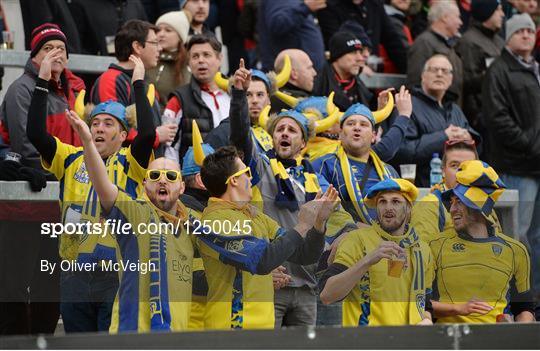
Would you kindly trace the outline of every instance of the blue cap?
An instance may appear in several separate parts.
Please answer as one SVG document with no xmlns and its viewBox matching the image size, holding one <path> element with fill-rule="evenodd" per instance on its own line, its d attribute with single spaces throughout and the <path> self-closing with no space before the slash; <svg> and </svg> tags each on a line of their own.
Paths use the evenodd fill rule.
<svg viewBox="0 0 540 351">
<path fill-rule="evenodd" d="M 267 88 L 268 92 L 271 92 L 272 90 L 272 84 L 270 80 L 267 75 L 263 72 L 259 70 L 255 69 L 251 69 L 251 73 L 252 77 L 255 77 L 263 81 Z"/>
<path fill-rule="evenodd" d="M 345 120 L 349 117 L 353 115 L 359 115 L 364 116 L 369 119 L 371 123 L 374 127 L 375 123 L 376 125 L 374 117 L 370 109 L 366 106 L 360 103 L 356 103 L 349 107 L 340 118 L 340 126 L 342 126 Z"/>
<path fill-rule="evenodd" d="M 299 102 L 295 108 L 296 111 L 303 113 L 314 112 L 318 111 L 322 118 L 328 117 L 327 108 L 327 97 L 315 96 L 304 99 Z"/>
<path fill-rule="evenodd" d="M 129 124 L 126 118 L 126 110 L 125 106 L 117 102 L 112 100 L 108 100 L 99 104 L 95 106 L 91 113 L 90 118 L 90 122 L 97 114 L 107 114 L 112 116 L 116 118 L 126 131 L 130 130 Z"/>
<path fill-rule="evenodd" d="M 278 114 L 277 117 L 278 120 L 282 118 L 288 117 L 294 119 L 299 125 L 302 128 L 304 140 L 307 142 L 309 138 L 309 119 L 306 117 L 301 113 L 293 109 L 289 109 L 291 110 L 284 111 Z"/>
<path fill-rule="evenodd" d="M 182 170 L 181 172 L 183 177 L 200 173 L 201 167 L 196 164 L 194 157 L 194 151 L 192 146 L 190 146 L 187 151 L 183 158 L 182 166 Z M 211 154 L 215 151 L 209 144 L 204 143 L 201 144 L 205 157 Z"/>
</svg>

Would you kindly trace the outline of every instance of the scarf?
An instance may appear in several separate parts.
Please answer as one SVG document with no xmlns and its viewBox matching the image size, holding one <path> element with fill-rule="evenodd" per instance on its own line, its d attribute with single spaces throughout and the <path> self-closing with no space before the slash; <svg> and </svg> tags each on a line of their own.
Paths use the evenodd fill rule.
<svg viewBox="0 0 540 351">
<path fill-rule="evenodd" d="M 197 237 L 215 252 L 213 258 L 232 266 L 238 270 L 251 272 L 253 274 L 257 274 L 257 267 L 261 259 L 267 248 L 268 244 L 266 240 L 258 238 L 251 234 L 239 235 L 223 235 L 206 230 L 207 234 L 203 234 Z M 248 204 L 241 206 L 232 202 L 215 198 L 210 198 L 208 207 L 203 212 L 202 219 L 209 213 L 221 210 L 231 210 L 240 212 L 252 220 L 257 216 L 258 211 L 255 206 Z M 225 220 L 234 221 L 230 218 Z"/>
<path fill-rule="evenodd" d="M 294 166 L 302 166 L 304 178 L 305 202 L 313 200 L 320 189 L 320 187 L 317 176 L 309 160 L 299 157 L 294 160 L 278 160 L 277 156 L 274 149 L 271 149 L 267 154 L 273 174 L 275 178 L 278 189 L 274 203 L 278 208 L 287 209 L 293 212 L 299 210 L 299 205 L 295 195 L 294 188 L 291 179 L 290 179 L 283 162 L 287 162 L 287 168 Z"/>
<path fill-rule="evenodd" d="M 265 129 L 258 125 L 254 125 L 250 128 L 256 141 L 261 150 L 265 152 L 273 148 L 273 141 L 271 137 L 267 131 Z"/>
<path fill-rule="evenodd" d="M 373 223 L 372 227 L 383 240 L 393 241 L 403 248 L 411 257 L 413 273 L 413 277 L 409 292 L 409 324 L 415 324 L 419 322 L 418 317 L 422 320 L 424 318 L 425 306 L 426 285 L 425 278 L 425 270 L 422 252 L 420 245 L 420 239 L 414 228 L 409 227 L 404 235 L 400 236 L 395 236 L 386 232 L 380 227 L 378 223 Z"/>
<path fill-rule="evenodd" d="M 363 223 L 371 224 L 372 220 L 368 212 L 368 210 L 363 201 L 364 195 L 361 191 L 360 186 L 353 174 L 348 157 L 341 143 L 338 147 L 336 154 L 340 164 L 349 198 L 353 205 L 357 214 Z M 382 180 L 389 178 L 390 176 L 385 167 L 384 164 L 373 150 L 370 150 L 368 162 L 372 162 L 379 177 Z"/>
<path fill-rule="evenodd" d="M 150 304 L 150 322 L 152 331 L 171 331 L 171 315 L 168 298 L 168 293 L 167 260 L 166 254 L 167 250 L 166 239 L 166 235 L 170 235 L 171 233 L 162 233 L 160 231 L 157 233 L 150 234 L 150 261 L 155 264 L 156 269 L 150 272 L 150 282 L 149 286 L 150 290 L 149 300 Z M 145 193 L 143 196 L 149 206 L 154 210 L 158 217 L 151 220 L 155 221 L 159 220 L 163 222 L 173 223 L 175 228 L 180 221 L 184 222 L 187 218 L 187 211 L 183 204 L 179 201 L 177 203 L 177 211 L 175 215 L 171 214 L 156 207 L 149 199 Z M 177 237 L 181 233 L 172 233 Z"/>
</svg>

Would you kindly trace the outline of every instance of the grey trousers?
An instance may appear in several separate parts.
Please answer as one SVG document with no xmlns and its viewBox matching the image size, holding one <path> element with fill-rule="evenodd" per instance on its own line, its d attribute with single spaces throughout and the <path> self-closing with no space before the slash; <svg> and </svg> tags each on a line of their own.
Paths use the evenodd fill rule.
<svg viewBox="0 0 540 351">
<path fill-rule="evenodd" d="M 315 291 L 308 287 L 301 287 L 297 288 L 291 287 L 286 287 L 276 291 L 274 299 L 275 309 L 275 328 L 277 329 L 286 326 L 314 326 L 316 322 L 317 312 L 317 297 Z"/>
</svg>

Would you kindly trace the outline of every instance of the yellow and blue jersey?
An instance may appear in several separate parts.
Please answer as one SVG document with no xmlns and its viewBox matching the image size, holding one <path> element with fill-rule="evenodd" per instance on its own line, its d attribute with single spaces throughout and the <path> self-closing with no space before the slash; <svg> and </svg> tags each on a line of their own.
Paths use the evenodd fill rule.
<svg viewBox="0 0 540 351">
<path fill-rule="evenodd" d="M 343 304 L 342 325 L 347 327 L 363 325 L 379 326 L 415 324 L 422 320 L 425 306 L 426 293 L 430 293 L 433 276 L 433 263 L 429 247 L 424 241 L 418 241 L 419 249 L 415 250 L 411 247 L 405 248 L 407 256 L 406 267 L 399 278 L 388 276 L 388 259 L 382 259 L 377 263 L 371 266 L 366 273 L 344 299 Z M 377 249 L 383 239 L 374 228 L 370 227 L 357 230 L 350 232 L 338 246 L 335 259 L 333 263 L 342 265 L 349 269 L 369 253 Z M 405 238 L 405 236 L 396 236 L 392 239 L 397 243 Z M 418 265 L 418 269 L 412 269 L 414 264 Z"/>
<path fill-rule="evenodd" d="M 146 200 L 136 200 L 120 190 L 114 206 L 107 216 L 108 220 L 117 220 L 113 223 L 131 223 L 131 230 L 124 232 L 110 233 L 117 243 L 117 253 L 118 265 L 145 264 L 148 269 L 144 271 L 136 266 L 134 270 L 119 269 L 120 286 L 113 306 L 110 333 L 133 331 L 141 332 L 156 331 L 179 331 L 188 329 L 192 290 L 192 270 L 193 250 L 192 239 L 187 233 L 183 225 L 178 226 L 178 232 L 170 231 L 171 227 L 163 227 L 158 231 L 153 231 L 151 224 L 167 223 Z"/>
<path fill-rule="evenodd" d="M 248 268 L 249 262 L 242 268 L 234 264 L 232 259 L 215 245 L 207 240 L 203 240 L 199 237 L 200 252 L 203 259 L 208 283 L 208 293 L 204 321 L 205 329 L 273 329 L 275 320 L 274 311 L 274 292 L 272 275 L 263 275 L 252 274 Z M 208 206 L 203 213 L 202 221 L 215 230 L 214 242 L 221 241 L 225 242 L 225 249 L 232 255 L 240 256 L 240 260 L 248 258 L 248 246 L 252 250 L 264 249 L 264 245 L 279 235 L 281 230 L 277 222 L 259 211 L 254 215 L 238 210 L 233 207 L 221 206 L 217 208 L 213 204 L 224 201 L 211 197 Z M 242 228 L 240 233 L 234 230 L 224 230 L 233 227 L 238 224 Z M 227 242 L 227 238 L 236 239 Z M 231 227 L 223 223 L 230 223 Z"/>
<path fill-rule="evenodd" d="M 60 192 L 58 197 L 61 203 L 62 223 L 78 223 L 82 221 L 100 222 L 100 207 L 98 197 L 91 184 L 84 161 L 83 148 L 63 143 L 56 137 L 56 153 L 50 165 L 42 161 L 43 168 L 54 174 L 59 181 Z M 131 153 L 131 147 L 124 147 L 106 160 L 106 166 L 110 181 L 134 197 L 142 195 L 143 185 L 146 169 L 139 164 Z M 98 242 L 100 235 L 91 235 L 85 233 L 81 235 L 62 235 L 60 239 L 60 256 L 64 259 L 79 259 L 83 261 L 93 261 L 97 258 L 111 258 L 109 254 L 114 253 L 114 243 L 108 242 Z M 98 244 L 97 250 L 102 254 L 95 252 Z"/>
<path fill-rule="evenodd" d="M 519 242 L 507 236 L 492 231 L 492 235 L 484 239 L 477 239 L 467 236 L 458 234 L 454 229 L 449 229 L 440 237 L 430 242 L 430 246 L 434 257 L 436 276 L 436 283 L 434 283 L 435 299 L 442 303 L 457 304 L 463 304 L 474 298 L 488 303 L 493 309 L 485 314 L 471 314 L 467 316 L 454 316 L 439 318 L 436 323 L 495 323 L 497 314 L 509 313 L 510 291 L 511 284 L 515 285 L 518 294 L 522 294 L 530 290 L 530 260 L 525 246 Z"/>
</svg>

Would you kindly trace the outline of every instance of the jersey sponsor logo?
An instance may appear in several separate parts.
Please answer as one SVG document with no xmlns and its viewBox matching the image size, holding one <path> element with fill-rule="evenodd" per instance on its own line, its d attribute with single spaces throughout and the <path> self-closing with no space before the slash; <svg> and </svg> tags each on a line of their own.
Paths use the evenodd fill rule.
<svg viewBox="0 0 540 351">
<path fill-rule="evenodd" d="M 502 246 L 496 244 L 492 244 L 492 250 L 495 256 L 500 256 L 501 252 L 502 254 L 502 248 L 503 250 Z"/>
<path fill-rule="evenodd" d="M 84 161 L 80 166 L 76 173 L 74 174 L 74 178 L 77 182 L 85 184 L 88 184 L 89 182 L 89 178 Z"/>
<path fill-rule="evenodd" d="M 461 252 L 465 251 L 465 244 L 463 243 L 454 243 L 452 246 L 452 251 L 455 252 Z"/>
<path fill-rule="evenodd" d="M 244 249 L 242 240 L 234 240 L 229 242 L 228 242 L 225 249 L 228 251 L 234 252 L 238 252 Z"/>
</svg>

